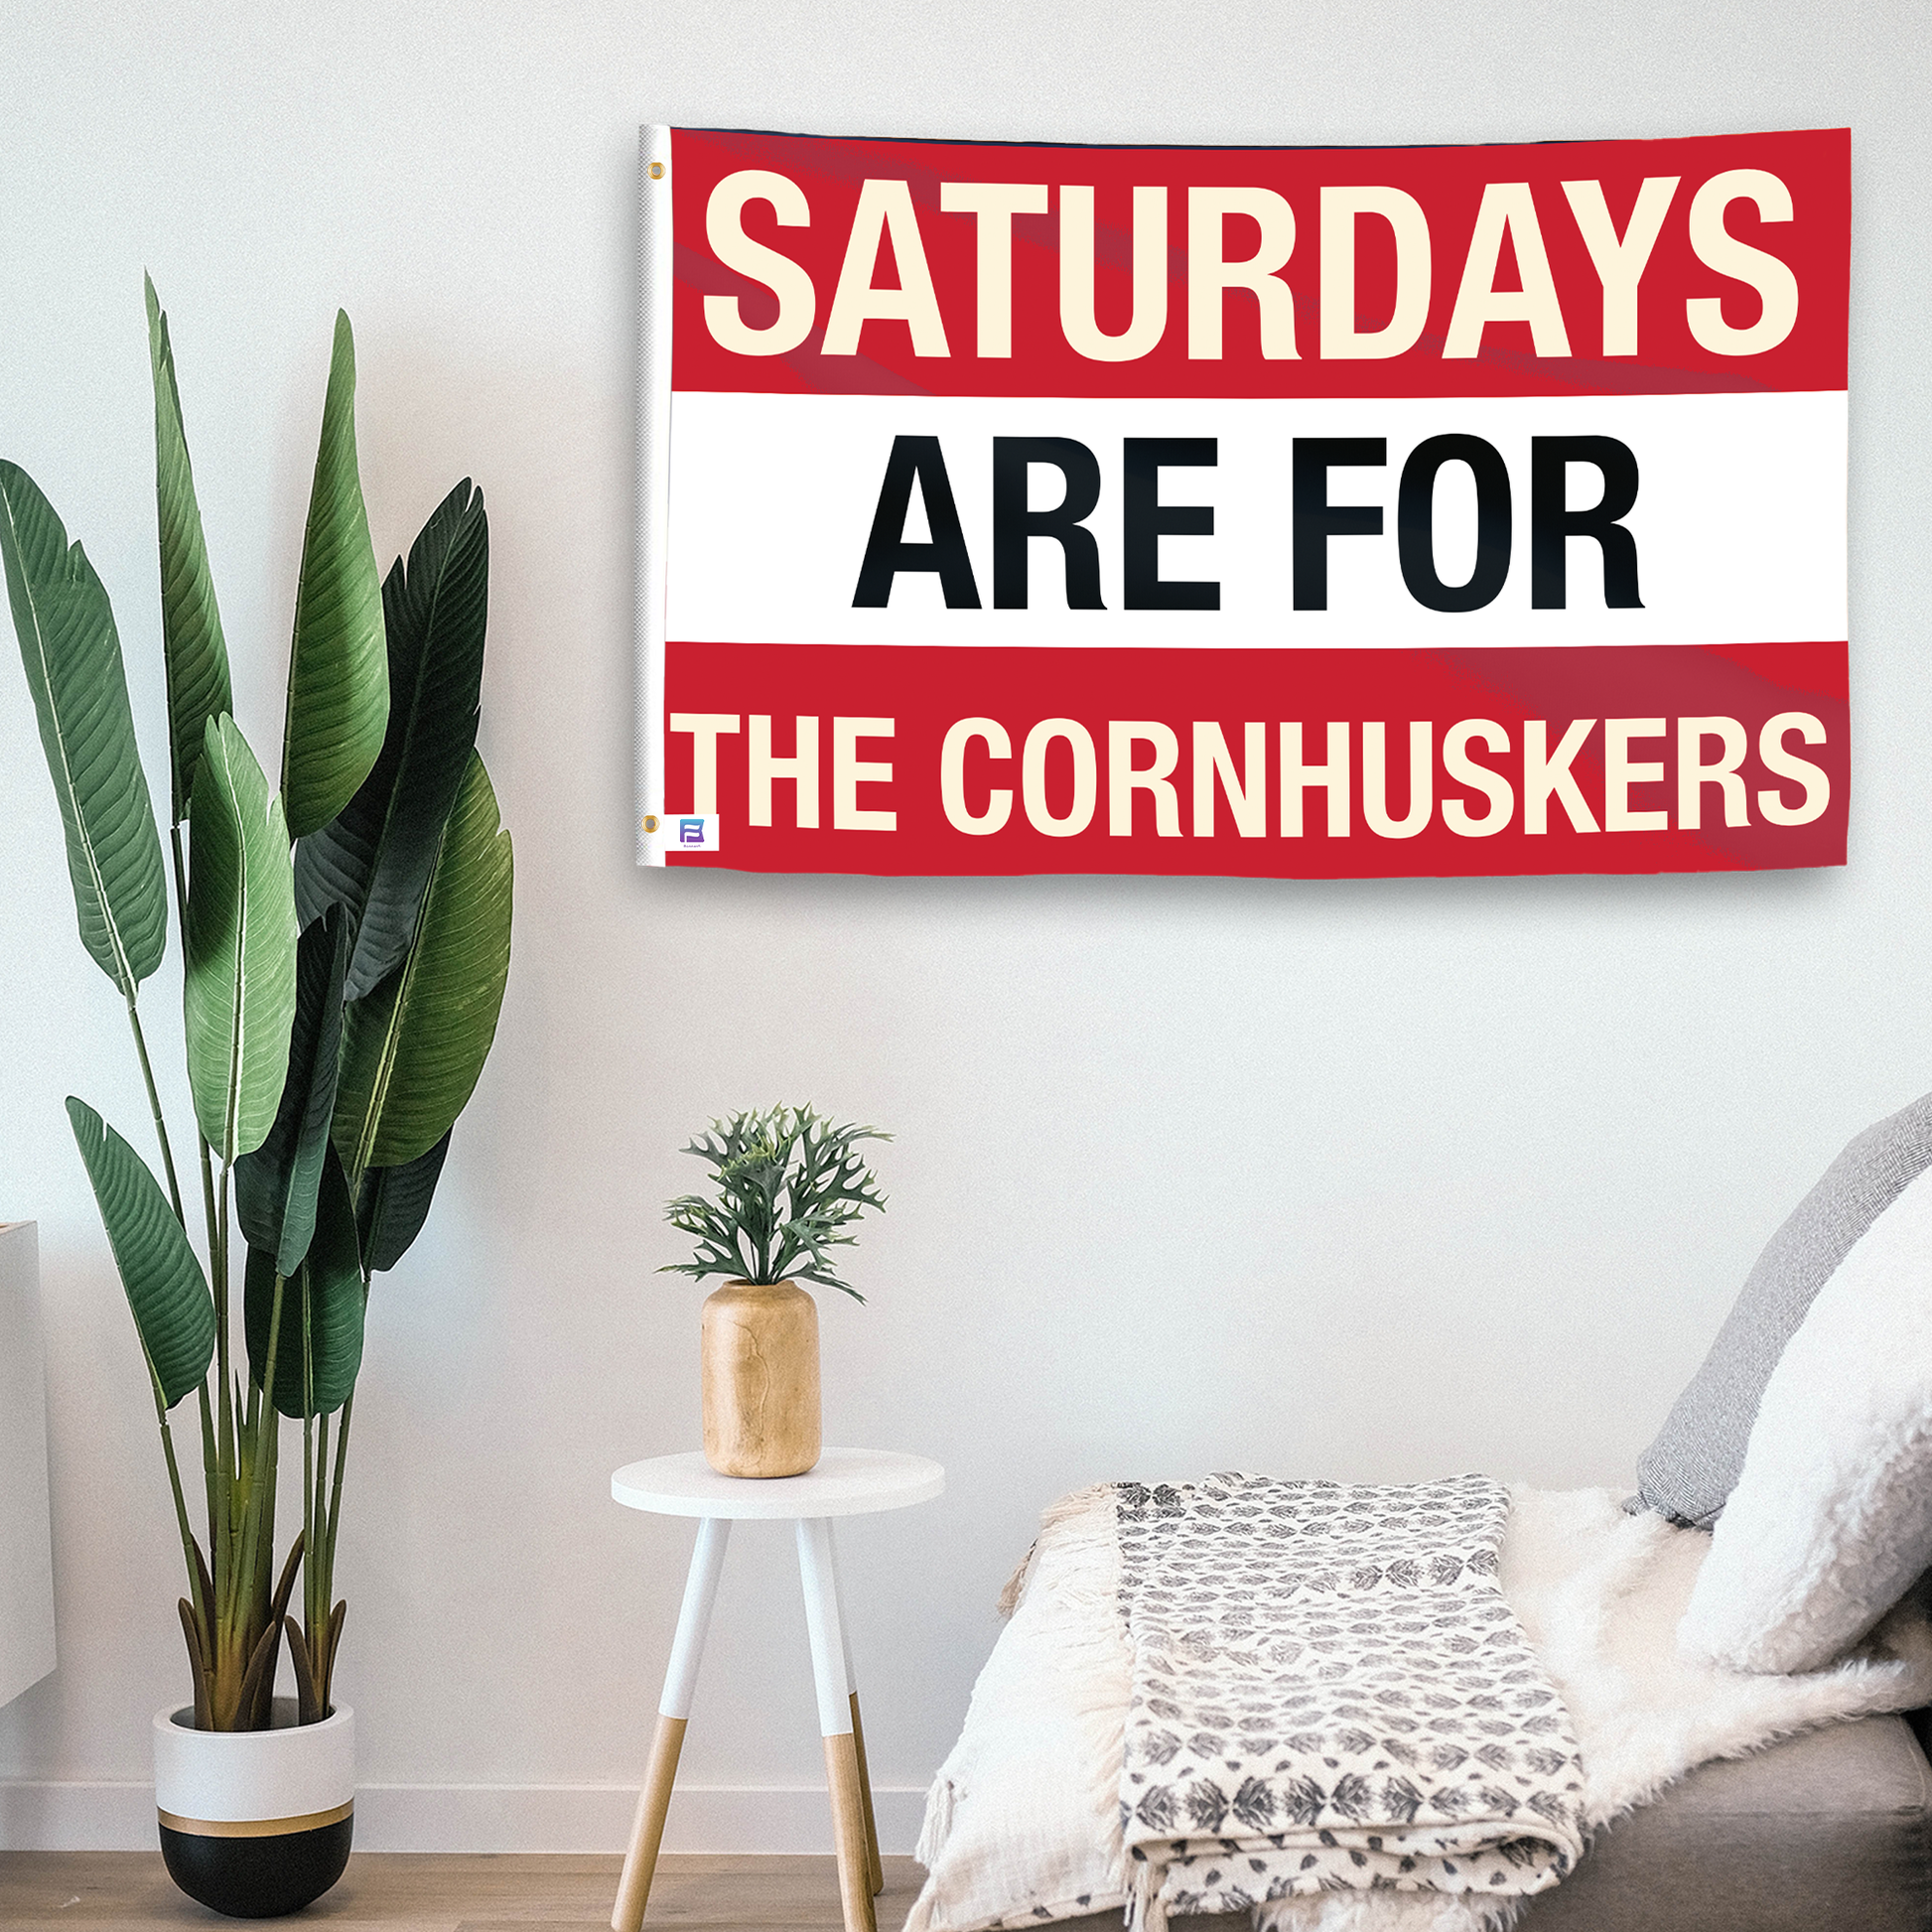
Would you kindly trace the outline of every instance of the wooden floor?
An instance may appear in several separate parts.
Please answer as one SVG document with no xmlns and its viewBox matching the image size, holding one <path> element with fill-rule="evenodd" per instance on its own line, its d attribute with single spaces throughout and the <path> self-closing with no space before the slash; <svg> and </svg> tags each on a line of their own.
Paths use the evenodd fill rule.
<svg viewBox="0 0 1932 1932">
<path fill-rule="evenodd" d="M 331 1932 L 525 1932 L 531 1927 L 607 1932 L 621 1860 L 608 1856 L 465 1855 L 427 1856 L 356 1853 L 342 1882 L 290 1924 L 327 1926 Z M 64 1927 L 111 1932 L 162 1925 L 234 1926 L 175 1890 L 157 1853 L 0 1853 L 0 1927 Z M 771 1928 L 837 1928 L 842 1924 L 835 1863 L 830 1857 L 666 1857 L 659 1862 L 644 1928 L 703 1928 L 705 1932 L 765 1932 Z M 922 1872 L 913 1860 L 887 1858 L 885 1891 L 876 1901 L 880 1932 L 897 1932 L 916 1893 Z"/>
</svg>

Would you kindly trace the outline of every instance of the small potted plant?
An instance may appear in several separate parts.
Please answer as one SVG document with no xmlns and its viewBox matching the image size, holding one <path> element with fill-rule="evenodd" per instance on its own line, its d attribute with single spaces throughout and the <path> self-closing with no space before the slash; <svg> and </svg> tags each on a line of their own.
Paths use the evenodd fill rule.
<svg viewBox="0 0 1932 1932">
<path fill-rule="evenodd" d="M 834 1249 L 857 1242 L 852 1227 L 869 1208 L 883 1209 L 886 1201 L 856 1143 L 893 1137 L 869 1126 L 835 1125 L 808 1106 L 737 1113 L 683 1149 L 712 1167 L 717 1197 L 689 1193 L 667 1203 L 666 1220 L 698 1241 L 695 1257 L 661 1271 L 726 1279 L 704 1304 L 701 1328 L 704 1452 L 712 1467 L 731 1477 L 773 1478 L 805 1473 L 817 1463 L 822 1445 L 817 1305 L 801 1281 L 865 1299 L 834 1271 Z"/>
<path fill-rule="evenodd" d="M 355 461 L 353 347 L 347 318 L 339 314 L 298 586 L 279 784 L 265 774 L 232 716 L 229 666 L 188 452 L 168 325 L 150 284 L 147 293 L 156 431 L 162 645 L 168 698 L 168 860 L 139 755 L 118 636 L 107 591 L 46 497 L 19 466 L 0 461 L 0 563 L 64 829 L 82 944 L 125 1000 L 162 1172 L 82 1100 L 67 1102 L 148 1369 L 188 1589 L 179 1604 L 193 1687 L 153 1719 L 160 1839 L 170 1873 L 198 1901 L 236 1916 L 273 1916 L 301 1908 L 341 1876 L 352 1834 L 353 1714 L 331 1694 L 346 1603 L 333 1595 L 345 1460 L 371 1276 L 393 1266 L 423 1226 L 448 1146 L 492 1042 L 508 970 L 512 881 L 510 842 L 475 745 L 486 610 L 487 530 L 481 493 L 460 483 L 384 581 L 377 572 Z M 140 991 L 163 960 L 172 921 L 183 945 L 185 1043 L 195 1134 L 171 1140 L 142 1029 Z M 275 1564 L 277 1478 L 283 1420 L 301 1423 L 301 1530 Z M 172 1422 L 192 1395 L 202 1467 L 185 1482 Z M 274 1696 L 284 1636 L 295 1662 L 296 1698 Z"/>
</svg>

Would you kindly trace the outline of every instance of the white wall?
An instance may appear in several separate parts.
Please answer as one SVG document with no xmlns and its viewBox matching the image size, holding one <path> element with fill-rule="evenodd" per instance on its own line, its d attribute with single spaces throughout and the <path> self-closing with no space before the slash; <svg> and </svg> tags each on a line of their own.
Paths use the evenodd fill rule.
<svg viewBox="0 0 1932 1932">
<path fill-rule="evenodd" d="M 1770 1230 L 1849 1133 L 1932 1084 L 1932 915 L 1926 892 L 1928 189 L 1923 5 L 1328 1 L 1324 4 L 643 4 L 123 5 L 19 10 L 0 35 L 0 448 L 43 482 L 114 590 L 155 774 L 162 759 L 143 264 L 166 300 L 246 730 L 273 756 L 294 570 L 335 305 L 356 322 L 364 479 L 385 561 L 464 473 L 488 491 L 495 573 L 483 742 L 518 845 L 516 956 L 496 1053 L 458 1138 L 432 1227 L 374 1305 L 340 1575 L 351 1602 L 339 1689 L 357 1708 L 369 1783 L 367 1828 L 385 1844 L 614 1843 L 628 1802 L 616 1788 L 637 1777 L 690 1532 L 611 1505 L 613 1465 L 696 1441 L 696 1290 L 651 1270 L 676 1253 L 657 1208 L 697 1173 L 671 1150 L 715 1110 L 795 1096 L 898 1130 L 882 1163 L 894 1203 L 859 1260 L 871 1307 L 824 1310 L 829 1435 L 943 1457 L 943 1502 L 853 1528 L 849 1559 L 877 1780 L 916 1789 L 947 1748 L 996 1626 L 990 1604 L 1045 1500 L 1089 1479 L 1238 1466 L 1365 1479 L 1486 1468 L 1558 1484 L 1624 1479 Z M 1855 129 L 1853 574 L 1856 791 L 1850 869 L 1815 875 L 1317 885 L 1116 880 L 910 882 L 637 873 L 630 862 L 634 141 L 646 119 L 856 133 L 1184 142 L 1405 142 L 1658 135 L 1851 122 Z M 0 651 L 0 966 L 8 996 L 0 1105 L 0 1214 L 40 1220 L 49 1337 L 62 1667 L 0 1717 L 0 1842 L 141 1840 L 147 1717 L 185 1687 L 166 1490 L 130 1327 L 59 1103 L 77 1090 L 135 1133 L 140 1093 L 112 989 L 81 954 L 26 689 Z M 730 1793 L 822 1781 L 794 1583 L 779 1539 L 744 1534 L 735 1552 L 685 1763 L 719 1797 L 684 1808 L 681 1842 L 812 1843 L 811 1807 Z M 178 1062 L 173 960 L 145 1001 L 162 1059 Z"/>
</svg>

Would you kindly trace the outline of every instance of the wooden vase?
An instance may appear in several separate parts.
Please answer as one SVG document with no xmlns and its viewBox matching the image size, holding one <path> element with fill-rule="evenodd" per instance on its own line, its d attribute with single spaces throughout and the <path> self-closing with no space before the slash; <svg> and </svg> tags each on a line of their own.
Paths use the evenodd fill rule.
<svg viewBox="0 0 1932 1932">
<path fill-rule="evenodd" d="M 796 1283 L 758 1284 L 734 1280 L 714 1292 L 703 1305 L 701 1328 L 704 1452 L 713 1469 L 733 1477 L 773 1478 L 805 1473 L 819 1461 L 822 1442 L 817 1305 Z"/>
</svg>

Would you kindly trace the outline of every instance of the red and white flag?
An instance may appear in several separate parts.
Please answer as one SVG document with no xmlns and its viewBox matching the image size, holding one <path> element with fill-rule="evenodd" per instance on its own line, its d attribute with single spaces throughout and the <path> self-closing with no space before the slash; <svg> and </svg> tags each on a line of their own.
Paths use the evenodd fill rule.
<svg viewBox="0 0 1932 1932">
<path fill-rule="evenodd" d="M 1309 877 L 1723 870 L 1843 864 L 1848 802 L 1846 527 L 1849 133 L 1831 130 L 1644 141 L 1402 149 L 1126 148 L 863 140 L 652 127 L 643 134 L 640 852 L 643 862 L 870 874 L 1163 873 Z"/>
</svg>

